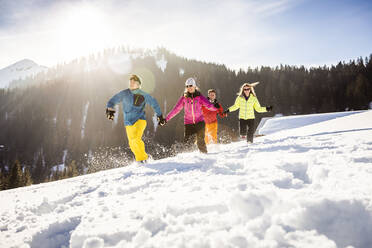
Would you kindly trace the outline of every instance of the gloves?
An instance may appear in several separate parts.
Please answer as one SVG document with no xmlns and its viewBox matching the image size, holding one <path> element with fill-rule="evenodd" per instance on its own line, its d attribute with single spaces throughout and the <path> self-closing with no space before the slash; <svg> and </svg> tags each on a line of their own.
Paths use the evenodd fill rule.
<svg viewBox="0 0 372 248">
<path fill-rule="evenodd" d="M 273 106 L 267 106 L 266 109 L 268 112 L 271 112 L 273 108 Z"/>
<path fill-rule="evenodd" d="M 223 114 L 226 114 L 230 112 L 229 109 L 225 109 L 227 110 L 223 111 Z"/>
<path fill-rule="evenodd" d="M 221 111 L 217 113 L 217 117 L 218 115 L 222 118 L 223 118 L 227 117 L 227 113 L 223 112 L 225 111 Z"/>
<path fill-rule="evenodd" d="M 165 120 L 161 114 L 159 117 L 158 115 L 158 125 L 163 126 L 167 123 L 166 118 Z"/>
<path fill-rule="evenodd" d="M 114 115 L 116 111 L 114 109 L 110 108 L 106 108 L 106 115 L 109 120 L 113 120 L 114 119 Z"/>
</svg>

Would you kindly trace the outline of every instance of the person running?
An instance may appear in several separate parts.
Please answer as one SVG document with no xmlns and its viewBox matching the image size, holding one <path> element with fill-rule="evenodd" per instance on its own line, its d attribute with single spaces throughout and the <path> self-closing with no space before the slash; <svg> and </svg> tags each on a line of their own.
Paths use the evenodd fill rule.
<svg viewBox="0 0 372 248">
<path fill-rule="evenodd" d="M 149 104 L 155 111 L 158 117 L 159 124 L 163 126 L 165 121 L 157 101 L 147 93 L 141 90 L 141 79 L 136 75 L 131 75 L 129 81 L 129 88 L 121 91 L 115 95 L 108 101 L 106 111 L 107 118 L 110 120 L 114 120 L 115 111 L 114 106 L 120 103 L 122 103 L 124 119 L 124 123 L 130 148 L 134 155 L 136 161 L 143 163 L 147 163 L 148 155 L 145 150 L 145 146 L 142 140 L 142 136 L 147 124 L 144 110 L 145 104 Z"/>
<path fill-rule="evenodd" d="M 195 134 L 197 138 L 196 142 L 199 149 L 201 153 L 207 153 L 207 148 L 205 142 L 205 125 L 204 118 L 202 112 L 202 107 L 205 107 L 212 111 L 217 111 L 217 109 L 200 93 L 193 78 L 188 78 L 185 83 L 185 88 L 184 95 L 180 97 L 178 101 L 171 111 L 168 114 L 165 119 L 166 122 L 170 121 L 173 117 L 177 115 L 184 108 L 184 143 L 186 149 L 190 149 L 195 142 Z"/>
<path fill-rule="evenodd" d="M 213 104 L 215 108 L 219 109 L 216 111 L 212 111 L 207 108 L 203 106 L 202 109 L 203 114 L 205 122 L 205 142 L 207 145 L 210 144 L 216 144 L 217 142 L 217 129 L 218 131 L 217 115 L 220 115 L 221 118 L 226 117 L 226 114 L 223 113 L 223 109 L 220 103 L 219 104 L 216 98 L 216 91 L 213 89 L 209 89 L 208 92 L 208 98 L 209 102 Z"/>
<path fill-rule="evenodd" d="M 228 113 L 239 109 L 239 119 L 240 135 L 242 139 L 247 139 L 247 143 L 253 143 L 253 137 L 255 129 L 254 130 L 255 121 L 255 117 L 254 110 L 260 113 L 271 111 L 274 108 L 271 106 L 265 107 L 261 107 L 254 90 L 254 88 L 259 82 L 250 84 L 245 82 L 241 87 L 240 90 L 237 95 L 238 95 L 233 106 L 229 107 L 224 113 Z"/>
</svg>

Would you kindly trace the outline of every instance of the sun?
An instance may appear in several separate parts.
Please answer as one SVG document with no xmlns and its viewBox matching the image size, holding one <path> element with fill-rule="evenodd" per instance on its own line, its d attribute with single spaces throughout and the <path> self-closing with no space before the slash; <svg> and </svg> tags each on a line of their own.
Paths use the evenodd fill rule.
<svg viewBox="0 0 372 248">
<path fill-rule="evenodd" d="M 85 6 L 72 9 L 67 14 L 60 17 L 55 30 L 59 52 L 67 58 L 74 58 L 78 56 L 87 55 L 90 53 L 101 51 L 105 48 L 112 46 L 112 38 L 113 32 L 111 32 L 109 23 L 107 22 L 104 14 L 97 9 L 89 6 Z"/>
</svg>

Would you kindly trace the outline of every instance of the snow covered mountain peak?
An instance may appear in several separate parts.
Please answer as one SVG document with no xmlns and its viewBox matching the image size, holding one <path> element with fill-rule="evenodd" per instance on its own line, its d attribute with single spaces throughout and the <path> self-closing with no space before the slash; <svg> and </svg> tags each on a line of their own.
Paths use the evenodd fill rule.
<svg viewBox="0 0 372 248">
<path fill-rule="evenodd" d="M 9 66 L 2 69 L 0 69 L 0 88 L 5 88 L 9 87 L 10 82 L 14 80 L 23 79 L 29 76 L 35 75 L 40 72 L 47 70 L 48 68 L 44 66 L 39 65 L 33 61 L 29 59 L 24 59 L 22 60 L 17 62 Z"/>
</svg>

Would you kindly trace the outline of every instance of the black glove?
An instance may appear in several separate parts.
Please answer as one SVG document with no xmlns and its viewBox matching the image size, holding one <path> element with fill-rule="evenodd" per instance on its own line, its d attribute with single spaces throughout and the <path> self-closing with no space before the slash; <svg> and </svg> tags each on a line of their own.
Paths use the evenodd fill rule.
<svg viewBox="0 0 372 248">
<path fill-rule="evenodd" d="M 166 118 L 165 120 L 161 114 L 159 117 L 158 115 L 158 125 L 163 126 L 167 123 Z"/>
<path fill-rule="evenodd" d="M 114 118 L 115 112 L 116 111 L 108 108 L 106 108 L 106 115 L 109 120 L 113 120 Z"/>
<path fill-rule="evenodd" d="M 267 106 L 266 109 L 268 112 L 271 112 L 273 108 L 273 106 Z"/>
<path fill-rule="evenodd" d="M 226 114 L 230 112 L 229 109 L 225 109 L 227 110 L 223 111 L 223 114 Z"/>
</svg>

